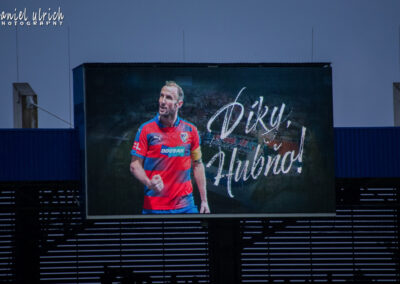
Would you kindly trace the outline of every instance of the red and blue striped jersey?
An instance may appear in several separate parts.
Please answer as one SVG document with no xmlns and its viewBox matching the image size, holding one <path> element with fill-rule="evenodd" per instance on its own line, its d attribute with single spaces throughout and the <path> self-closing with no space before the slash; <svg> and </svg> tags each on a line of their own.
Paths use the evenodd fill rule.
<svg viewBox="0 0 400 284">
<path fill-rule="evenodd" d="M 145 187 L 144 205 L 143 209 L 164 210 L 178 209 L 187 206 L 187 197 L 192 193 L 191 172 L 191 152 L 200 148 L 200 141 L 197 129 L 194 125 L 178 117 L 173 127 L 164 127 L 159 119 L 159 114 L 156 117 L 146 122 L 139 127 L 131 152 L 132 155 L 136 155 L 144 160 L 143 167 L 149 179 L 156 175 L 160 175 L 164 184 L 164 189 L 159 193 Z"/>
</svg>

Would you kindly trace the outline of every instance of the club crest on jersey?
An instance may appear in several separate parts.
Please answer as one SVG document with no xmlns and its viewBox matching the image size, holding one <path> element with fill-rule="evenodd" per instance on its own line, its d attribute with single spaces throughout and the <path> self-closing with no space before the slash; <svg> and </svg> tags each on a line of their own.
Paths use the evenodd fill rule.
<svg viewBox="0 0 400 284">
<path fill-rule="evenodd" d="M 188 133 L 187 132 L 184 132 L 180 133 L 180 136 L 183 143 L 187 143 L 188 139 Z"/>
</svg>

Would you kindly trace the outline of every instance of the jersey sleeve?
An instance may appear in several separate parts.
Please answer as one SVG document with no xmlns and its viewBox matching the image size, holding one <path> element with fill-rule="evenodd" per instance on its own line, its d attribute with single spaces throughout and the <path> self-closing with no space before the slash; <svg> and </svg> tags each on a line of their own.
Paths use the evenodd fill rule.
<svg viewBox="0 0 400 284">
<path fill-rule="evenodd" d="M 131 154 L 137 156 L 141 158 L 145 158 L 147 151 L 148 148 L 147 137 L 145 129 L 141 128 L 140 127 L 137 133 L 132 147 Z"/>
<path fill-rule="evenodd" d="M 200 138 L 198 133 L 197 128 L 194 127 L 192 131 L 192 135 L 193 135 L 192 139 L 191 148 L 191 157 L 193 161 L 197 161 L 197 160 L 201 159 L 202 153 L 201 155 L 200 144 Z"/>
</svg>

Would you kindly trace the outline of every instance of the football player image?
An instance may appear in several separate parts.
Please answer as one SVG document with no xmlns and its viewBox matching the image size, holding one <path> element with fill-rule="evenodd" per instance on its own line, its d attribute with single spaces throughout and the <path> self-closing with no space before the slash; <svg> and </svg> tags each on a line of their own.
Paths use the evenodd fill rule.
<svg viewBox="0 0 400 284">
<path fill-rule="evenodd" d="M 210 213 L 207 197 L 205 170 L 201 159 L 200 138 L 196 127 L 191 123 L 179 118 L 178 113 L 184 102 L 184 92 L 178 84 L 172 81 L 167 81 L 161 90 L 158 102 L 158 114 L 152 119 L 142 124 L 137 132 L 131 152 L 130 172 L 145 186 L 143 209 L 142 214 L 161 214 Z M 201 203 L 199 209 L 194 203 L 191 175 L 192 169 L 195 181 L 200 194 Z"/>
</svg>

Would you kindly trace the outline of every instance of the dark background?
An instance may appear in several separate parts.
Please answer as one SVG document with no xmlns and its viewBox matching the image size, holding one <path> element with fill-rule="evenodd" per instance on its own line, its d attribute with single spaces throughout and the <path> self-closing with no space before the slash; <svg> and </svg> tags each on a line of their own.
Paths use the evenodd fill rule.
<svg viewBox="0 0 400 284">
<path fill-rule="evenodd" d="M 222 179 L 218 187 L 213 185 L 217 161 L 206 172 L 210 206 L 213 213 L 334 213 L 334 188 L 331 67 L 327 64 L 245 65 L 222 65 L 210 68 L 205 65 L 174 65 L 90 64 L 84 66 L 85 79 L 84 84 L 86 109 L 87 155 L 88 215 L 92 216 L 141 214 L 144 187 L 129 173 L 130 150 L 139 125 L 156 116 L 159 92 L 166 80 L 173 80 L 182 86 L 185 93 L 185 103 L 180 112 L 181 117 L 197 125 L 202 141 L 203 163 L 207 163 L 220 147 L 226 153 L 224 171 L 228 169 L 231 153 L 237 142 L 244 139 L 253 147 L 237 151 L 240 160 L 250 159 L 259 140 L 256 132 L 245 135 L 244 130 L 247 116 L 251 106 L 261 96 L 265 97 L 263 102 L 270 110 L 263 121 L 268 122 L 273 107 L 286 103 L 281 126 L 279 131 L 274 133 L 273 140 L 285 144 L 300 145 L 301 126 L 307 127 L 303 159 L 302 163 L 296 163 L 288 174 L 270 175 L 265 177 L 261 174 L 257 180 L 250 179 L 245 182 L 232 183 L 232 192 L 235 197 L 231 198 L 227 195 L 226 178 Z M 223 141 L 211 144 L 210 134 L 207 136 L 206 125 L 211 116 L 224 105 L 234 101 L 241 87 L 247 87 L 238 101 L 244 106 L 245 112 L 240 124 L 230 136 L 237 138 L 233 145 Z M 223 114 L 212 125 L 212 136 L 220 133 Z M 267 155 L 276 155 L 272 148 L 264 145 L 262 151 L 267 161 Z M 286 130 L 286 120 L 291 120 L 291 126 Z M 296 170 L 298 166 L 302 166 L 302 173 L 298 174 Z"/>
</svg>

